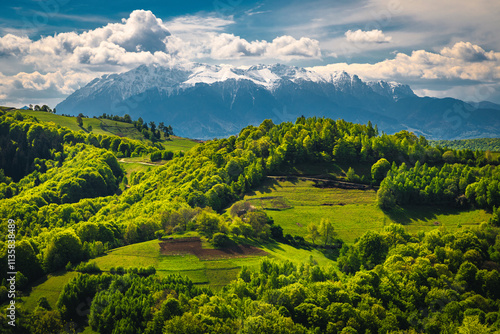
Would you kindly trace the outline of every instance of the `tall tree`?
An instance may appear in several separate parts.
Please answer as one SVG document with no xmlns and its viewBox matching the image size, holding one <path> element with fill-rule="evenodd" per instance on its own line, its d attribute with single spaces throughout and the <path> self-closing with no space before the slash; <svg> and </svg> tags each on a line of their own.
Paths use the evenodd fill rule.
<svg viewBox="0 0 500 334">
<path fill-rule="evenodd" d="M 154 133 L 156 129 L 156 125 L 154 121 L 150 121 L 152 122 L 149 122 L 150 128 L 153 133 Z"/>
<path fill-rule="evenodd" d="M 315 245 L 315 241 L 320 237 L 319 229 L 318 231 L 318 226 L 314 223 L 310 223 L 307 227 L 308 235 L 311 239 L 311 240 Z"/>
<path fill-rule="evenodd" d="M 328 218 L 322 218 L 320 222 L 319 228 L 318 231 L 324 243 L 324 246 L 330 245 L 333 241 L 336 235 L 336 233 L 334 230 L 333 224 L 331 222 Z"/>
</svg>

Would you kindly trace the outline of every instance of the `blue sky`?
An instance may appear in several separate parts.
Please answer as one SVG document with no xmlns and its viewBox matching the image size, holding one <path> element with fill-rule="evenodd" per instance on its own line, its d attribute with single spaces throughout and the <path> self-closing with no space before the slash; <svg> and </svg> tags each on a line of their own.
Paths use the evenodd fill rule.
<svg viewBox="0 0 500 334">
<path fill-rule="evenodd" d="M 410 84 L 417 94 L 440 97 L 450 96 L 469 101 L 491 100 L 500 104 L 500 41 L 498 37 L 500 5 L 493 1 L 433 0 L 277 1 L 222 0 L 204 1 L 122 1 L 24 0 L 0 4 L 0 105 L 21 106 L 31 103 L 55 105 L 68 95 L 94 78 L 107 73 L 122 72 L 143 64 L 158 63 L 168 65 L 191 61 L 239 66 L 261 63 L 282 63 L 306 67 L 325 73 L 343 70 L 367 80 L 387 80 Z"/>
</svg>

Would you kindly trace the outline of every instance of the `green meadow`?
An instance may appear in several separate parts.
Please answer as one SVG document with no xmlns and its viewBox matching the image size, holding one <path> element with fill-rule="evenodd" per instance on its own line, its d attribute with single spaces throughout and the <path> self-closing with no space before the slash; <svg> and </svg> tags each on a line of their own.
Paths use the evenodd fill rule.
<svg viewBox="0 0 500 334">
<path fill-rule="evenodd" d="M 279 225 L 284 228 L 284 234 L 298 235 L 307 237 L 307 225 L 312 222 L 319 224 L 322 218 L 328 218 L 332 222 L 339 237 L 347 243 L 353 243 L 355 239 L 359 237 L 369 230 L 381 231 L 387 225 L 391 223 L 399 223 L 404 225 L 408 232 L 428 231 L 442 226 L 452 231 L 466 225 L 476 225 L 489 220 L 491 215 L 483 210 L 475 210 L 465 211 L 447 207 L 421 206 L 396 208 L 389 212 L 381 211 L 376 202 L 376 190 L 350 190 L 335 188 L 316 188 L 313 181 L 306 181 L 298 179 L 294 181 L 280 181 L 268 179 L 263 185 L 253 192 L 248 194 L 245 199 L 258 209 L 263 209 Z"/>
<path fill-rule="evenodd" d="M 175 136 L 171 136 L 169 140 L 162 141 L 161 144 L 165 150 L 169 150 L 174 152 L 181 151 L 187 152 L 187 151 L 198 144 L 198 142 L 190 139 Z"/>
<path fill-rule="evenodd" d="M 92 133 L 96 135 L 115 135 L 121 137 L 127 137 L 133 139 L 145 141 L 145 140 L 142 134 L 130 123 L 121 122 L 107 119 L 89 118 L 82 118 L 83 124 L 81 128 L 76 121 L 76 117 L 58 115 L 42 111 L 18 110 L 23 114 L 35 117 L 41 122 L 48 123 L 53 123 L 70 129 L 74 131 L 83 131 L 87 133 Z M 198 144 L 198 142 L 184 138 L 175 136 L 171 136 L 169 140 L 162 141 L 161 144 L 165 150 L 170 150 L 175 152 L 180 151 L 186 151 Z M 89 126 L 93 127 L 89 130 Z"/>
<path fill-rule="evenodd" d="M 89 126 L 92 126 L 91 133 L 98 135 L 98 134 L 105 135 L 117 135 L 121 137 L 127 137 L 134 139 L 142 140 L 143 138 L 142 134 L 133 126 L 133 124 L 105 119 L 89 118 L 82 118 L 83 124 L 81 128 L 76 121 L 76 117 L 64 116 L 41 111 L 18 110 L 23 114 L 35 117 L 40 121 L 45 123 L 49 123 L 51 122 L 70 129 L 74 131 L 82 131 L 89 132 Z"/>
<path fill-rule="evenodd" d="M 68 283 L 70 280 L 79 274 L 75 272 L 69 272 L 61 271 L 61 272 L 48 275 L 47 277 L 35 283 L 35 285 L 32 289 L 28 296 L 21 297 L 21 302 L 24 309 L 30 310 L 34 310 L 40 297 L 46 297 L 50 305 L 54 308 L 64 285 Z"/>
</svg>

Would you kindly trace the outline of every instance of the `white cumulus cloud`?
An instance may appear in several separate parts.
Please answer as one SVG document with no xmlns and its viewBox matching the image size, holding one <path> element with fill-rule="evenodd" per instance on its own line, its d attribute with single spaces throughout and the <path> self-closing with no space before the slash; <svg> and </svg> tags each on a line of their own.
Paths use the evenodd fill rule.
<svg viewBox="0 0 500 334">
<path fill-rule="evenodd" d="M 273 41 L 258 40 L 250 41 L 224 31 L 235 22 L 232 17 L 223 18 L 207 15 L 178 17 L 166 22 L 146 10 L 135 10 L 129 16 L 116 23 L 110 23 L 98 28 L 80 33 L 74 32 L 59 33 L 52 36 L 43 36 L 36 41 L 24 36 L 19 36 L 9 33 L 0 38 L 0 66 L 14 63 L 18 71 L 9 70 L 12 75 L 0 74 L 3 81 L 0 87 L 0 96 L 19 96 L 35 91 L 61 96 L 70 93 L 92 79 L 105 73 L 122 72 L 143 64 L 170 64 L 203 59 L 226 60 L 247 58 L 256 59 L 277 59 L 287 61 L 295 59 L 318 59 L 322 56 L 318 40 L 303 37 L 298 39 L 287 35 L 276 37 Z"/>
<path fill-rule="evenodd" d="M 402 53 L 397 53 L 393 59 L 389 59 L 373 64 L 367 64 L 355 63 L 351 64 L 343 63 L 338 63 L 314 67 L 312 69 L 321 73 L 329 73 L 342 70 L 357 74 L 361 77 L 371 80 L 376 79 L 392 79 L 403 78 L 426 79 L 448 79 L 475 80 L 479 81 L 483 80 L 500 79 L 500 53 L 492 51 L 488 52 L 484 51 L 481 47 L 469 43 L 459 42 L 454 45 L 450 48 L 444 48 L 438 53 L 429 52 L 424 50 L 418 50 L 414 51 L 409 55 Z"/>
<path fill-rule="evenodd" d="M 441 50 L 440 54 L 450 58 L 461 59 L 467 62 L 480 62 L 486 60 L 497 60 L 497 56 L 494 51 L 487 52 L 482 48 L 469 42 L 462 42 L 457 43 L 450 48 L 446 47 Z"/>
<path fill-rule="evenodd" d="M 313 58 L 321 58 L 321 52 L 318 41 L 308 38 L 301 38 L 298 40 L 291 36 L 282 36 L 275 38 L 272 42 L 262 41 L 254 41 L 250 42 L 237 36 L 230 34 L 221 34 L 213 38 L 210 45 L 211 53 L 211 57 L 215 59 L 225 59 L 238 58 L 246 56 L 259 57 L 288 60 L 294 59 Z"/>
<path fill-rule="evenodd" d="M 428 93 L 433 91 L 430 89 L 424 89 L 439 83 L 441 91 L 431 94 L 435 96 L 441 96 L 444 91 L 457 93 L 451 95 L 466 100 L 486 100 L 493 96 L 494 92 L 500 90 L 500 52 L 491 51 L 487 52 L 479 46 L 466 42 L 459 42 L 450 47 L 445 47 L 438 53 L 421 50 L 413 51 L 410 55 L 402 53 L 397 53 L 394 58 L 372 64 L 364 63 L 338 63 L 322 66 L 312 67 L 311 69 L 326 75 L 339 71 L 344 71 L 355 74 L 366 80 L 393 80 L 405 82 L 411 82 L 413 88 L 423 87 L 417 90 Z M 459 87 L 468 85 L 472 88 L 455 89 Z M 467 96 L 456 95 L 463 92 L 467 92 Z M 484 95 L 485 87 L 488 93 Z"/>
<path fill-rule="evenodd" d="M 348 42 L 359 43 L 389 43 L 393 37 L 383 35 L 385 34 L 380 30 L 376 29 L 369 31 L 364 31 L 359 29 L 355 31 L 349 30 L 345 33 L 346 39 Z"/>
</svg>

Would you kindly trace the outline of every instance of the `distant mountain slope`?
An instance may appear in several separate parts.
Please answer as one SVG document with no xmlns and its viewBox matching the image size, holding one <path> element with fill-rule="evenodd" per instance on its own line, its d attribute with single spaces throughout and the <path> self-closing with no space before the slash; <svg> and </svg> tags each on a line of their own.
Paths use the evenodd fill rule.
<svg viewBox="0 0 500 334">
<path fill-rule="evenodd" d="M 391 133 L 406 129 L 437 139 L 446 139 L 500 136 L 500 110 L 489 104 L 472 105 L 459 100 L 417 97 L 409 86 L 393 82 L 363 82 L 358 76 L 340 72 L 324 75 L 302 68 L 278 64 L 274 65 L 260 65 L 242 68 L 201 64 L 192 64 L 175 67 L 167 67 L 156 65 L 143 65 L 126 73 L 107 75 L 96 79 L 72 94 L 56 107 L 59 112 L 70 114 L 82 113 L 89 116 L 96 116 L 105 113 L 122 116 L 128 114 L 135 119 L 139 117 L 158 122 L 162 121 L 172 125 L 178 135 L 202 139 L 235 135 L 241 128 L 251 124 L 257 124 L 270 117 L 274 122 L 293 121 L 301 115 L 323 117 L 342 118 L 348 121 L 365 123 L 369 120 L 378 125 L 380 130 Z"/>
</svg>

